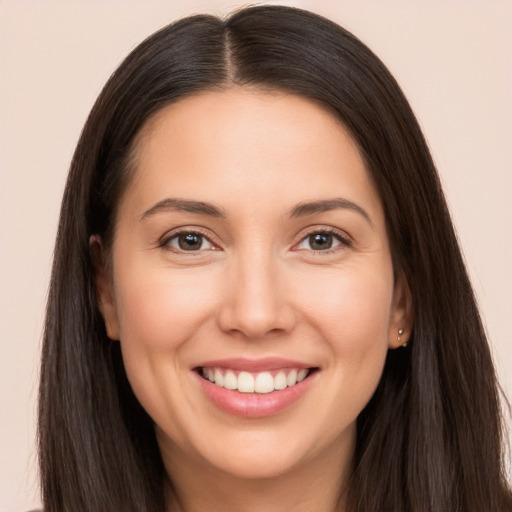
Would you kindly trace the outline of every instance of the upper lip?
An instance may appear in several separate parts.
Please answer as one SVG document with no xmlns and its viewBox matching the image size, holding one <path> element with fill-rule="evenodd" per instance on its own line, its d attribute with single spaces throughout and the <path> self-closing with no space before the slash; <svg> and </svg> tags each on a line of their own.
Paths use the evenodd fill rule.
<svg viewBox="0 0 512 512">
<path fill-rule="evenodd" d="M 253 372 L 259 372 L 277 370 L 287 368 L 311 368 L 315 366 L 313 365 L 294 360 L 277 357 L 267 357 L 258 359 L 238 358 L 229 358 L 206 361 L 195 366 L 194 368 L 223 368 L 242 371 Z"/>
</svg>

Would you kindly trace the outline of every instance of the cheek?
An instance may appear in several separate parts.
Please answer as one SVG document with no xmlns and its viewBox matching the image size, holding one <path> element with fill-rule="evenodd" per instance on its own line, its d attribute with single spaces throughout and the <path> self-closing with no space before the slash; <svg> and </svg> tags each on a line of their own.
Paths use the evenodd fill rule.
<svg viewBox="0 0 512 512">
<path fill-rule="evenodd" d="M 337 390 L 336 395 L 345 408 L 345 412 L 351 411 L 354 418 L 370 399 L 380 379 L 388 349 L 388 332 L 393 290 L 393 280 L 391 267 L 385 268 L 379 273 L 377 264 L 376 270 L 368 273 L 346 271 L 335 278 L 317 279 L 313 292 L 302 298 L 309 303 L 308 317 L 309 321 L 321 335 L 322 341 L 329 351 L 334 371 L 329 373 L 332 388 Z"/>
<path fill-rule="evenodd" d="M 332 389 L 334 393 L 325 395 L 321 410 L 326 411 L 325 424 L 330 425 L 333 437 L 339 429 L 339 422 L 348 425 L 354 421 L 371 398 L 380 380 L 388 350 L 388 328 L 392 296 L 392 278 L 386 279 L 386 274 L 366 275 L 363 279 L 359 273 L 356 279 L 347 274 L 343 279 L 333 280 L 329 286 L 329 293 L 322 293 L 317 289 L 317 309 L 314 315 L 315 324 L 330 352 L 333 371 L 329 372 L 326 376 L 329 380 L 327 387 Z M 331 417 L 337 418 L 336 422 L 332 422 Z M 332 282 L 338 283 L 333 286 Z"/>
<path fill-rule="evenodd" d="M 123 285 L 116 289 L 116 303 L 120 326 L 121 340 L 124 344 L 137 345 L 140 349 L 160 351 L 175 350 L 179 345 L 193 336 L 201 323 L 205 321 L 211 309 L 215 291 L 213 279 L 200 273 L 170 272 L 163 269 L 151 270 L 146 268 L 141 271 L 132 270 L 124 273 L 118 281 Z"/>
<path fill-rule="evenodd" d="M 383 344 L 387 347 L 387 333 L 390 315 L 393 291 L 392 269 L 383 268 L 380 272 L 377 264 L 375 271 L 363 273 L 356 268 L 352 269 L 344 269 L 338 273 L 316 276 L 314 287 L 308 287 L 308 293 L 297 294 L 303 305 L 302 309 L 306 311 L 310 322 L 314 324 L 323 334 L 334 352 L 342 354 L 346 351 L 362 351 L 366 348 L 370 349 L 377 344 Z"/>
<path fill-rule="evenodd" d="M 166 413 L 171 410 L 179 410 L 182 405 L 173 402 L 175 398 L 187 396 L 187 390 L 183 388 L 183 374 L 188 368 L 183 368 L 181 356 L 196 339 L 203 325 L 209 321 L 218 287 L 215 281 L 215 276 L 199 272 L 176 272 L 164 267 L 132 264 L 126 265 L 119 263 L 117 267 L 115 295 L 120 329 L 120 341 L 125 369 L 132 388 L 139 401 L 154 420 L 158 423 L 165 424 L 172 415 Z M 171 397 L 168 392 L 169 388 L 174 391 Z"/>
</svg>

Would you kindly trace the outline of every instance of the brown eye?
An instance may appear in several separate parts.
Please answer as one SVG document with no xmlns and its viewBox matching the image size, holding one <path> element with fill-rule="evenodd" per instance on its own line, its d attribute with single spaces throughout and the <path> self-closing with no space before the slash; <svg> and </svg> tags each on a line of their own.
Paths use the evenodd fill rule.
<svg viewBox="0 0 512 512">
<path fill-rule="evenodd" d="M 295 247 L 300 250 L 307 250 L 320 252 L 321 251 L 326 251 L 337 248 L 339 246 L 348 246 L 350 245 L 349 241 L 338 234 L 328 231 L 319 231 L 311 233 L 301 240 L 301 242 Z"/>
<path fill-rule="evenodd" d="M 308 239 L 309 245 L 312 250 L 323 250 L 332 248 L 333 244 L 333 237 L 331 234 L 323 233 L 316 233 L 309 236 Z"/>
<path fill-rule="evenodd" d="M 205 236 L 195 232 L 182 232 L 170 238 L 165 244 L 176 250 L 189 252 L 212 249 L 213 245 Z"/>
<path fill-rule="evenodd" d="M 203 237 L 194 233 L 190 233 L 186 234 L 178 235 L 178 244 L 180 249 L 185 250 L 199 250 L 201 247 L 203 242 L 202 239 Z"/>
</svg>

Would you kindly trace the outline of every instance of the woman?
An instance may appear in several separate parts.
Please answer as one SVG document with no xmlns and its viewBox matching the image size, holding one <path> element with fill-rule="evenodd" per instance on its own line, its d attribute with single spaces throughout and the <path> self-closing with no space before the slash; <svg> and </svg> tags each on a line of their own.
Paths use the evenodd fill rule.
<svg viewBox="0 0 512 512">
<path fill-rule="evenodd" d="M 89 117 L 74 155 L 63 203 L 48 307 L 40 390 L 40 458 L 45 510 L 286 510 L 495 511 L 512 509 L 512 499 L 503 474 L 499 404 L 496 381 L 485 336 L 432 160 L 408 103 L 382 63 L 353 36 L 327 20 L 301 10 L 267 5 L 239 11 L 224 21 L 208 16 L 194 16 L 160 30 L 133 51 L 107 83 Z"/>
</svg>

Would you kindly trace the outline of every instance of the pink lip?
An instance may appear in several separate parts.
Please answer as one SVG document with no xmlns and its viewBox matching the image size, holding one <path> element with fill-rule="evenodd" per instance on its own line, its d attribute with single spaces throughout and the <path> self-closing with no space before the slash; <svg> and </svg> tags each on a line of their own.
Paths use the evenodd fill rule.
<svg viewBox="0 0 512 512">
<path fill-rule="evenodd" d="M 259 359 L 235 358 L 230 358 L 204 362 L 196 366 L 196 368 L 200 367 L 213 368 L 223 368 L 242 371 L 253 372 L 259 372 L 277 370 L 288 368 L 310 368 L 315 365 L 305 364 L 294 360 L 275 357 L 267 357 Z"/>
<path fill-rule="evenodd" d="M 193 371 L 194 375 L 205 394 L 218 408 L 230 414 L 242 417 L 252 418 L 269 416 L 281 412 L 300 399 L 316 379 L 319 372 L 315 372 L 302 381 L 290 387 L 265 394 L 251 393 L 242 393 L 236 390 L 229 390 L 214 384 L 202 377 L 197 371 Z M 206 362 L 196 367 L 219 367 L 251 372 L 270 371 L 285 368 L 310 368 L 312 367 L 295 361 L 278 358 L 268 358 L 257 360 L 241 359 L 226 359 Z"/>
</svg>

